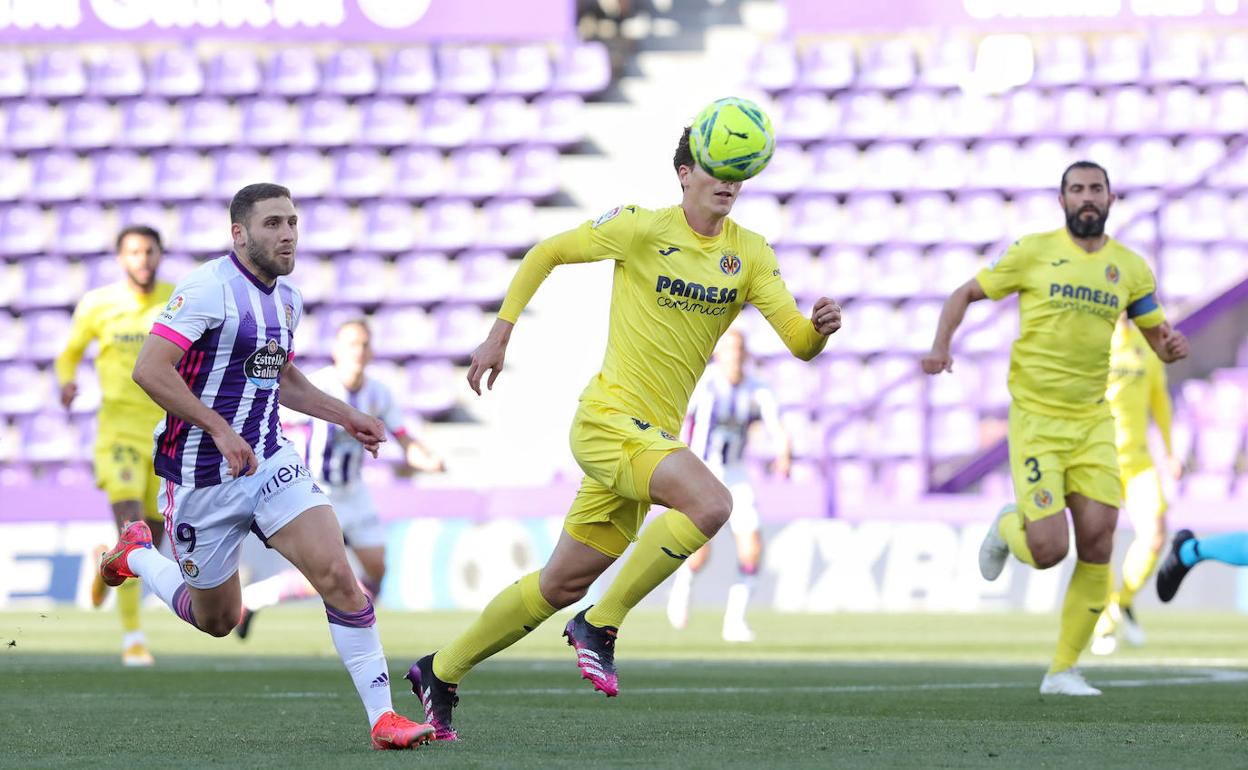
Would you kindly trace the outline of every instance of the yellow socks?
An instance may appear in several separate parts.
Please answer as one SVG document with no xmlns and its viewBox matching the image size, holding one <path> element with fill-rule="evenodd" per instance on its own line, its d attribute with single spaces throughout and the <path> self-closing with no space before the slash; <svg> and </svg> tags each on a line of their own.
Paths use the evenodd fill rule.
<svg viewBox="0 0 1248 770">
<path fill-rule="evenodd" d="M 1021 511 L 1015 509 L 999 519 L 998 528 L 999 533 L 1009 546 L 1010 551 L 1016 558 L 1032 567 L 1036 567 L 1036 562 L 1028 546 L 1024 526 L 1025 519 Z"/>
<path fill-rule="evenodd" d="M 116 604 L 121 618 L 123 630 L 128 633 L 138 631 L 140 627 L 139 613 L 142 594 L 141 582 L 137 579 L 129 579 L 115 589 L 117 598 Z"/>
<path fill-rule="evenodd" d="M 433 662 L 434 674 L 446 683 L 458 683 L 476 664 L 517 642 L 557 611 L 543 597 L 539 588 L 539 571 L 525 576 L 502 591 L 488 604 L 474 623 L 462 634 L 435 654 Z"/>
<path fill-rule="evenodd" d="M 1061 624 L 1056 653 L 1048 673 L 1057 673 L 1073 666 L 1090 640 L 1095 626 L 1108 601 L 1110 586 L 1110 572 L 1108 564 L 1095 564 L 1078 560 L 1072 575 L 1062 608 Z"/>
<path fill-rule="evenodd" d="M 676 510 L 669 510 L 652 522 L 645 530 L 617 576 L 598 603 L 587 612 L 586 621 L 595 626 L 619 627 L 627 614 L 637 603 L 677 570 L 687 557 L 703 546 L 709 540 L 686 515 Z"/>
<path fill-rule="evenodd" d="M 1117 599 L 1119 606 L 1131 606 L 1134 596 L 1147 581 L 1153 573 L 1158 561 L 1158 554 L 1151 548 L 1151 544 L 1143 538 L 1137 536 L 1133 541 L 1125 556 L 1122 568 L 1122 586 Z"/>
</svg>

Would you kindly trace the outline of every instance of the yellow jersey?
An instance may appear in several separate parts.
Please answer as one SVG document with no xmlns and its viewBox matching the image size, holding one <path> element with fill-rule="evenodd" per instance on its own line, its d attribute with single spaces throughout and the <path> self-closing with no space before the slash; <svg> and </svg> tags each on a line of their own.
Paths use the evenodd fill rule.
<svg viewBox="0 0 1248 770">
<path fill-rule="evenodd" d="M 799 310 L 780 273 L 774 251 L 762 237 L 726 218 L 719 236 L 705 237 L 690 228 L 680 205 L 655 210 L 629 205 L 615 208 L 573 230 L 540 242 L 527 254 L 511 284 L 498 317 L 513 323 L 555 264 L 615 260 L 607 349 L 602 367 L 583 392 L 580 400 L 603 404 L 677 433 L 683 422 L 691 395 L 718 341 L 748 301 L 758 308 L 796 356 L 808 360 L 821 352 L 827 340 Z"/>
<path fill-rule="evenodd" d="M 95 338 L 100 344 L 95 366 L 103 394 L 99 415 L 100 434 L 118 434 L 151 440 L 155 426 L 164 416 L 164 410 L 153 402 L 132 380 L 132 372 L 140 349 L 156 317 L 169 302 L 173 289 L 173 284 L 157 282 L 150 293 L 140 295 L 123 280 L 85 293 L 74 311 L 69 341 L 54 363 L 58 382 L 62 385 L 72 381 L 88 344 Z"/>
<path fill-rule="evenodd" d="M 1027 236 L 1014 243 L 999 259 L 978 273 L 977 280 L 986 295 L 995 301 L 1015 292 L 1019 295 L 1020 333 L 1011 350 L 1009 389 L 1014 402 L 1024 409 L 1053 417 L 1078 418 L 1110 414 L 1105 397 L 1111 338 L 1118 318 L 1124 311 L 1140 328 L 1153 328 L 1166 320 L 1155 296 L 1155 278 L 1143 258 L 1111 238 L 1099 251 L 1088 253 L 1076 244 L 1064 227 L 1054 231 Z"/>
<path fill-rule="evenodd" d="M 1171 427 L 1172 407 L 1167 388 L 1164 365 L 1152 349 L 1140 331 L 1130 324 L 1120 324 L 1115 331 L 1112 342 L 1110 370 L 1106 395 L 1115 420 L 1117 448 L 1120 466 L 1127 467 L 1140 464 L 1151 465 L 1148 444 L 1149 413 L 1157 424 L 1167 452 L 1171 452 Z"/>
</svg>

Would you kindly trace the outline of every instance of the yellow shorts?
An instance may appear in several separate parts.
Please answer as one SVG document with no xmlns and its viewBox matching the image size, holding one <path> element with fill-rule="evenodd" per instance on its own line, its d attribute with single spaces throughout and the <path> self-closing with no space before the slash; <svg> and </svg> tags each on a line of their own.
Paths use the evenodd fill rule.
<svg viewBox="0 0 1248 770">
<path fill-rule="evenodd" d="M 150 437 L 145 439 L 117 434 L 102 433 L 97 437 L 94 453 L 94 468 L 97 487 L 105 492 L 110 503 L 133 500 L 140 500 L 143 504 L 144 516 L 150 519 L 160 519 L 156 499 L 160 484 L 153 470 L 153 443 Z"/>
<path fill-rule="evenodd" d="M 1120 469 L 1125 510 L 1136 532 L 1153 530 L 1167 509 L 1167 502 L 1165 498 L 1160 475 L 1151 458 L 1146 456 L 1138 459 L 1120 458 Z"/>
<path fill-rule="evenodd" d="M 1119 506 L 1122 492 L 1115 441 L 1115 426 L 1111 416 L 1066 419 L 1042 415 L 1010 405 L 1008 434 L 1009 458 L 1017 506 L 1028 520 L 1039 520 L 1065 511 L 1067 493 L 1076 493 L 1113 507 Z"/>
<path fill-rule="evenodd" d="M 565 521 L 565 530 L 575 539 L 609 556 L 618 557 L 635 540 L 651 504 L 649 493 L 650 479 L 659 462 L 673 452 L 687 447 L 678 437 L 657 426 L 597 403 L 582 402 L 573 420 L 570 442 L 573 455 L 586 475 Z"/>
</svg>

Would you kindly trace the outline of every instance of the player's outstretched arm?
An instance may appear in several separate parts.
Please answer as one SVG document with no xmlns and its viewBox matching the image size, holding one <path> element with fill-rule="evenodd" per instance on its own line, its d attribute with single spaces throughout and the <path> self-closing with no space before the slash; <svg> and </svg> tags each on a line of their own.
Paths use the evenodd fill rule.
<svg viewBox="0 0 1248 770">
<path fill-rule="evenodd" d="M 1187 357 L 1190 352 L 1190 345 L 1188 340 L 1182 332 L 1172 328 L 1168 321 L 1148 329 L 1140 328 L 1143 334 L 1153 350 L 1163 362 L 1169 364 Z"/>
<path fill-rule="evenodd" d="M 938 374 L 945 371 L 952 372 L 953 361 L 950 351 L 953 335 L 963 320 L 967 309 L 972 302 L 988 298 L 978 280 L 973 278 L 950 294 L 943 306 L 930 354 L 921 358 L 921 365 L 924 372 L 930 375 Z"/>
<path fill-rule="evenodd" d="M 253 475 L 258 464 L 251 446 L 236 433 L 228 422 L 194 395 L 175 368 L 184 354 L 183 347 L 165 338 L 157 335 L 149 335 L 140 351 L 131 377 L 153 401 L 173 416 L 202 428 L 213 440 L 227 462 L 231 476 Z"/>
<path fill-rule="evenodd" d="M 294 364 L 289 362 L 282 368 L 279 401 L 281 405 L 298 412 L 339 425 L 376 457 L 381 443 L 385 441 L 385 427 L 381 420 L 357 409 L 317 388 Z"/>
<path fill-rule="evenodd" d="M 491 390 L 504 364 L 506 349 L 515 324 L 500 317 L 496 320 L 485 341 L 474 350 L 467 375 L 468 384 L 477 395 L 481 395 L 481 380 L 488 371 L 489 376 L 486 382 L 487 389 Z"/>
<path fill-rule="evenodd" d="M 69 338 L 64 349 L 54 360 L 54 369 L 60 388 L 59 396 L 62 406 L 68 410 L 79 391 L 75 381 L 76 370 L 83 357 L 87 346 L 97 335 L 94 322 L 95 313 L 87 306 L 88 302 L 81 302 L 74 310 Z"/>
<path fill-rule="evenodd" d="M 443 460 L 418 438 L 405 432 L 395 435 L 403 450 L 406 463 L 411 469 L 429 473 L 440 473 L 445 471 L 445 465 Z"/>
</svg>

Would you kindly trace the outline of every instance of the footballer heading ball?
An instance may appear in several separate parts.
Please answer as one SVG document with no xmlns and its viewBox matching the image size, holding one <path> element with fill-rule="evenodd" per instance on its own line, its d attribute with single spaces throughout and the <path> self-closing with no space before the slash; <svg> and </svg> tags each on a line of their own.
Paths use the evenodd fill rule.
<svg viewBox="0 0 1248 770">
<path fill-rule="evenodd" d="M 774 153 L 775 140 L 770 119 L 758 105 L 749 100 L 736 97 L 726 97 L 713 102 L 702 110 L 692 122 L 690 137 L 690 150 L 696 162 L 711 175 L 723 181 L 742 181 L 753 177 L 765 168 Z"/>
</svg>

